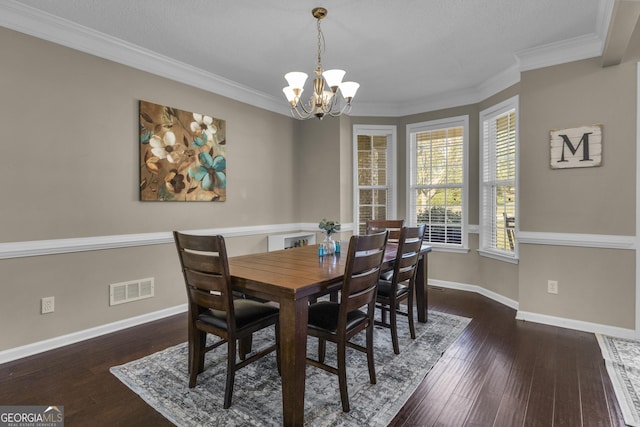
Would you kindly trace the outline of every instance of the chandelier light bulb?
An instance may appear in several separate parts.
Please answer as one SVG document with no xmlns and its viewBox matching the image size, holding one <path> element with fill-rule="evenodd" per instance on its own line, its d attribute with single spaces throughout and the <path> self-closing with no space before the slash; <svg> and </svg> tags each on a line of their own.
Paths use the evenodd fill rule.
<svg viewBox="0 0 640 427">
<path fill-rule="evenodd" d="M 305 72 L 290 72 L 285 75 L 285 78 L 292 89 L 303 89 L 305 83 L 308 76 Z"/>
<path fill-rule="evenodd" d="M 340 85 L 340 90 L 343 96 L 347 101 L 349 104 L 355 95 L 360 85 L 358 83 L 349 81 L 350 82 L 342 82 Z"/>
<path fill-rule="evenodd" d="M 346 72 L 344 70 L 336 69 L 326 70 L 322 74 L 329 87 L 335 92 L 341 83 L 344 76 Z"/>
</svg>

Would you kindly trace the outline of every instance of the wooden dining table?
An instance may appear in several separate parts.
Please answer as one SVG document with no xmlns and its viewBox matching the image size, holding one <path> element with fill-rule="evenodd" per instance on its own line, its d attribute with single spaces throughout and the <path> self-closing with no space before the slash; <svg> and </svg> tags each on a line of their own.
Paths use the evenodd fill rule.
<svg viewBox="0 0 640 427">
<path fill-rule="evenodd" d="M 321 296 L 338 291 L 342 282 L 345 268 L 347 245 L 344 245 L 344 254 L 327 255 L 323 257 L 318 257 L 318 244 L 301 247 L 229 258 L 229 266 L 234 288 L 248 295 L 279 303 L 280 310 L 279 315 L 281 372 L 283 409 L 283 426 L 302 426 L 304 421 L 304 406 L 308 308 L 309 301 Z M 416 288 L 416 301 L 419 322 L 427 322 L 427 256 L 431 249 L 429 245 L 423 245 L 417 273 Z M 383 270 L 391 268 L 396 257 L 397 244 L 388 243 L 383 264 Z"/>
</svg>

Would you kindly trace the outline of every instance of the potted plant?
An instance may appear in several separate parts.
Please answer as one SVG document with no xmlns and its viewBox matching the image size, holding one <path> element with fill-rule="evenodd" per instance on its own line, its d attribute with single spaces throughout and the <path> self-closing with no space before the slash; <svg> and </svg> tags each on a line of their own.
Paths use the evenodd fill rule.
<svg viewBox="0 0 640 427">
<path fill-rule="evenodd" d="M 334 253 L 336 249 L 336 245 L 332 238 L 332 234 L 340 230 L 340 224 L 338 221 L 328 220 L 323 218 L 319 224 L 319 228 L 324 231 L 325 235 L 325 239 L 322 244 L 324 245 L 324 254 L 329 255 Z"/>
</svg>

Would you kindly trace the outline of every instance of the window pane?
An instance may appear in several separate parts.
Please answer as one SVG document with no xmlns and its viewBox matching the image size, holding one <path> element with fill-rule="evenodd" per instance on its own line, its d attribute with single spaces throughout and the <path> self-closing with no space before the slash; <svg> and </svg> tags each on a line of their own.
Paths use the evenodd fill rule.
<svg viewBox="0 0 640 427">
<path fill-rule="evenodd" d="M 415 215 L 418 224 L 427 224 L 426 237 L 429 242 L 462 245 L 462 223 L 464 204 L 465 172 L 465 126 L 452 126 L 425 130 L 421 130 L 411 134 L 412 150 L 412 172 L 411 183 L 413 187 L 411 195 L 415 210 L 411 215 Z"/>
<path fill-rule="evenodd" d="M 371 186 L 373 183 L 371 171 L 370 169 L 359 169 L 358 172 L 358 185 L 363 186 Z"/>
<path fill-rule="evenodd" d="M 359 191 L 359 197 L 360 205 L 371 205 L 373 201 L 373 190 L 361 189 Z"/>
<path fill-rule="evenodd" d="M 356 155 L 357 171 L 357 195 L 358 231 L 362 234 L 365 230 L 366 219 L 386 219 L 390 195 L 388 178 L 389 146 L 387 135 L 357 135 L 356 139 L 357 147 Z"/>
<path fill-rule="evenodd" d="M 482 163 L 482 182 L 481 203 L 482 207 L 481 242 L 482 249 L 510 253 L 515 255 L 516 199 L 516 111 L 514 107 L 507 106 L 508 110 L 500 112 L 482 119 L 483 132 L 481 136 L 483 140 L 481 157 Z"/>
<path fill-rule="evenodd" d="M 372 137 L 367 135 L 358 135 L 357 139 L 358 151 L 370 151 L 372 148 Z"/>
</svg>

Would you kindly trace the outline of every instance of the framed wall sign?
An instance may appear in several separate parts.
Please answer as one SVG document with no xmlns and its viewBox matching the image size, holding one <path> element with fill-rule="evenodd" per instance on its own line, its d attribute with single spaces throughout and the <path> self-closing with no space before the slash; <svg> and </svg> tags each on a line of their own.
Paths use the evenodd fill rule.
<svg viewBox="0 0 640 427">
<path fill-rule="evenodd" d="M 594 167 L 601 166 L 602 160 L 602 125 L 593 125 L 575 128 L 556 130 L 550 131 L 550 165 L 552 169 Z"/>
<path fill-rule="evenodd" d="M 194 113 L 144 101 L 139 101 L 140 184 L 140 201 L 207 201 L 224 202 L 226 198 L 226 130 L 225 121 L 206 114 Z"/>
</svg>

